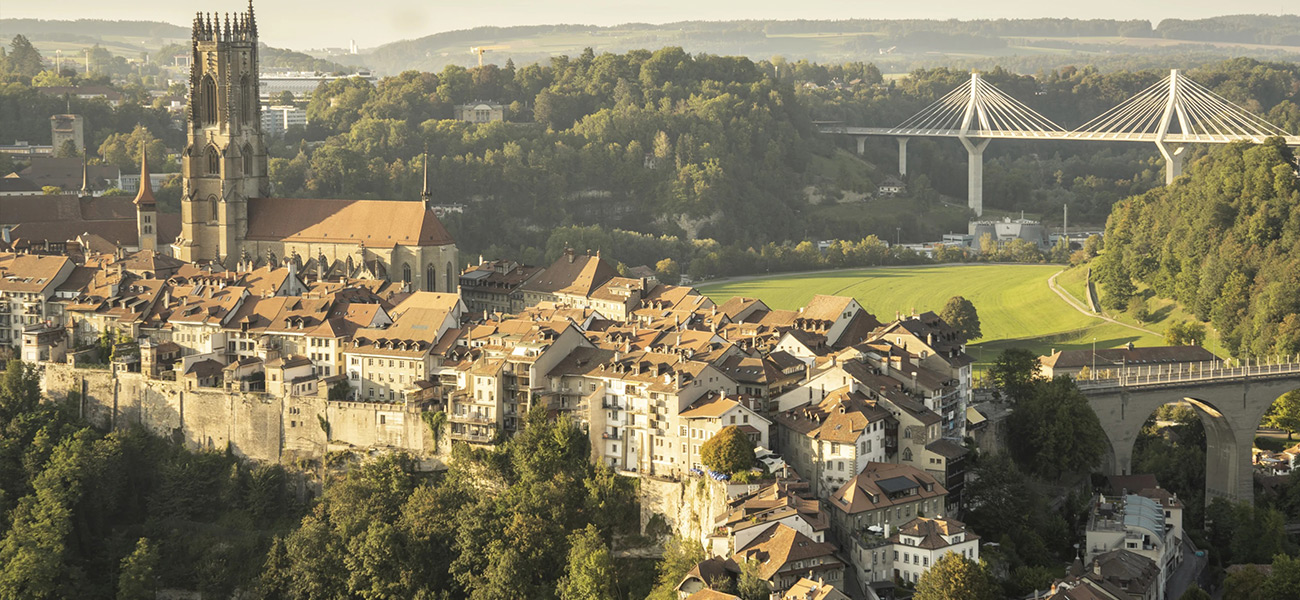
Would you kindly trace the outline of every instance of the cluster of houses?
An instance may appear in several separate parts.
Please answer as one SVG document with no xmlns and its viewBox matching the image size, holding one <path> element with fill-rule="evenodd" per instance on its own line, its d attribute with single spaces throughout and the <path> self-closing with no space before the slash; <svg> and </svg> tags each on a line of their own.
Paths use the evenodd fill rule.
<svg viewBox="0 0 1300 600">
<path fill-rule="evenodd" d="M 933 313 L 901 315 L 883 324 L 851 298 L 816 296 L 798 310 L 773 309 L 755 298 L 732 298 L 720 306 L 691 288 L 661 283 L 650 277 L 624 277 L 600 256 L 568 251 L 546 268 L 483 260 L 460 273 L 458 293 L 416 291 L 403 282 L 343 277 L 294 256 L 281 261 L 245 259 L 233 270 L 187 263 L 149 250 L 103 254 L 63 247 L 61 253 L 38 248 L 0 254 L 0 343 L 17 347 L 30 362 L 88 365 L 110 361 L 113 368 L 195 389 L 284 396 L 328 396 L 330 402 L 367 403 L 445 413 L 448 439 L 481 446 L 499 443 L 525 425 L 524 414 L 539 407 L 554 418 L 564 414 L 589 432 L 595 460 L 628 475 L 686 481 L 705 470 L 700 448 L 726 427 L 739 428 L 776 470 L 757 484 L 731 484 L 726 506 L 700 540 L 712 555 L 680 583 L 681 598 L 727 598 L 718 585 L 753 559 L 778 598 L 888 597 L 897 583 L 912 584 L 946 552 L 978 560 L 980 537 L 956 520 L 964 487 L 971 364 L 962 337 Z M 1151 491 L 1099 498 L 1087 554 L 1146 552 L 1162 573 L 1179 534 L 1167 535 L 1171 499 Z M 1063 594 L 1094 581 L 1085 573 L 1059 584 Z"/>
</svg>

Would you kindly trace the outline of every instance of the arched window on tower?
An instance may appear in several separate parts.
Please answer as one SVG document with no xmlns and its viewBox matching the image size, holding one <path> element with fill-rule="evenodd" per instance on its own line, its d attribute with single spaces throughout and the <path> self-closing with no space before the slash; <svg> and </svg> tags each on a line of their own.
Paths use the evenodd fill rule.
<svg viewBox="0 0 1300 600">
<path fill-rule="evenodd" d="M 245 144 L 241 152 L 243 164 L 243 176 L 255 176 L 254 167 L 254 161 L 253 150 L 250 144 Z"/>
<path fill-rule="evenodd" d="M 403 264 L 403 282 L 407 284 L 411 283 L 412 276 L 412 272 L 409 264 Z"/>
<path fill-rule="evenodd" d="M 207 173 L 209 175 L 216 176 L 220 175 L 220 157 L 219 152 L 215 146 L 209 146 L 206 151 Z"/>
<path fill-rule="evenodd" d="M 251 126 L 254 120 L 255 104 L 256 99 L 253 92 L 249 77 L 246 75 L 241 78 L 240 88 L 241 115 L 243 120 L 243 124 Z"/>
<path fill-rule="evenodd" d="M 210 221 L 215 222 L 219 220 L 219 203 L 218 199 L 214 196 L 209 198 L 210 210 Z"/>
<path fill-rule="evenodd" d="M 455 290 L 454 285 L 452 264 L 448 262 L 445 268 L 445 274 L 446 286 L 444 292 L 451 293 Z"/>
<path fill-rule="evenodd" d="M 436 283 L 436 275 L 435 270 L 432 264 L 426 265 L 424 288 L 425 286 L 425 291 L 432 292 L 436 291 L 435 287 Z"/>
<path fill-rule="evenodd" d="M 210 74 L 204 76 L 200 86 L 199 100 L 200 116 L 201 124 L 206 125 L 216 124 L 217 120 L 217 93 L 215 83 Z"/>
</svg>

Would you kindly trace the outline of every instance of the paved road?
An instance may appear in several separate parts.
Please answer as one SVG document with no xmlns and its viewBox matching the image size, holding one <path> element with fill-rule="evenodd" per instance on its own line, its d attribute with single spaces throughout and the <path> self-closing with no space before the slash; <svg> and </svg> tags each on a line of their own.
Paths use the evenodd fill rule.
<svg viewBox="0 0 1300 600">
<path fill-rule="evenodd" d="M 1195 556 L 1196 549 L 1188 541 L 1181 541 L 1178 548 L 1182 554 L 1182 561 L 1168 580 L 1166 587 L 1166 599 L 1173 600 L 1180 598 L 1187 588 L 1193 583 L 1197 581 L 1206 563 L 1207 558 Z"/>
<path fill-rule="evenodd" d="M 1119 321 L 1101 314 L 1095 313 L 1081 304 L 1071 295 L 1056 284 L 1056 278 L 1063 270 L 1052 275 L 1048 280 L 1049 288 L 1074 309 L 1087 316 L 1099 319 L 1137 331 L 1163 338 L 1163 334 L 1158 332 Z"/>
</svg>

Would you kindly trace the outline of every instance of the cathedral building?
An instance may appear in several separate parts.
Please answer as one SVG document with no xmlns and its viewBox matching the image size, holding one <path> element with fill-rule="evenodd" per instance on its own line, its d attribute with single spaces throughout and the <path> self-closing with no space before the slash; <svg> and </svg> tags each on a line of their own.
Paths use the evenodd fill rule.
<svg viewBox="0 0 1300 600">
<path fill-rule="evenodd" d="M 190 262 L 215 262 L 227 267 L 245 264 L 294 262 L 302 270 L 347 277 L 369 277 L 409 283 L 412 290 L 455 292 L 458 279 L 458 252 L 454 241 L 435 214 L 427 179 L 421 201 L 274 198 L 271 192 L 259 101 L 258 32 L 251 0 L 246 13 L 230 15 L 199 15 L 194 19 L 186 146 L 182 154 L 181 232 L 171 246 L 175 257 Z"/>
</svg>

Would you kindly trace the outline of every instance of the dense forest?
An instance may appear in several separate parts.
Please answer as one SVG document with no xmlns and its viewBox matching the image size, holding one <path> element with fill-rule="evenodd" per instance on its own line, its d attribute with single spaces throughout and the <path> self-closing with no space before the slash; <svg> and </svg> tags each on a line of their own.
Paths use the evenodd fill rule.
<svg viewBox="0 0 1300 600">
<path fill-rule="evenodd" d="M 915 257 L 889 254 L 877 260 L 871 247 L 883 240 L 929 241 L 966 228 L 964 151 L 952 141 L 915 139 L 909 148 L 908 198 L 871 198 L 878 184 L 893 174 L 897 151 L 891 139 L 872 140 L 864 157 L 854 156 L 852 140 L 815 133 L 817 120 L 874 125 L 898 123 L 966 80 L 968 72 L 944 66 L 889 80 L 871 63 L 823 64 L 687 53 L 678 47 L 618 54 L 592 52 L 521 66 L 446 67 L 437 73 L 409 71 L 374 83 L 350 78 L 323 85 L 306 106 L 310 124 L 272 142 L 270 174 L 277 196 L 418 199 L 427 147 L 435 202 L 465 206 L 445 219 L 467 256 L 511 257 L 539 264 L 554 258 L 564 246 L 590 244 L 631 267 L 670 258 L 694 278 L 797 268 L 911 262 Z M 1148 145 L 998 141 L 985 154 L 985 206 L 999 215 L 1024 211 L 1053 225 L 1068 204 L 1073 224 L 1101 227 L 1116 201 L 1150 191 L 1161 183 L 1162 163 Z M 85 114 L 96 159 L 136 168 L 125 144 L 149 134 L 178 152 L 183 138 L 162 106 L 150 106 L 144 85 L 122 86 L 132 100 L 114 108 L 101 101 L 46 97 L 23 83 L 43 74 L 17 41 L 0 69 L 0 129 L 38 143 L 50 134 L 45 116 L 68 109 Z M 1103 72 L 1092 67 L 1070 67 L 1029 76 L 995 67 L 984 78 L 1066 128 L 1076 126 L 1161 79 L 1165 70 Z M 1300 131 L 1300 66 L 1242 58 L 1193 69 L 1186 75 L 1291 131 Z M 506 122 L 477 125 L 450 120 L 455 104 L 488 99 L 505 105 Z M 171 180 L 157 192 L 164 210 L 176 209 L 180 181 Z M 825 256 L 798 248 L 823 239 L 851 245 Z M 614 238 L 635 239 L 642 252 L 628 253 Z M 146 132 L 127 135 L 139 123 Z"/>
<path fill-rule="evenodd" d="M 0 598 L 48 599 L 67 598 L 143 600 L 166 588 L 200 591 L 204 596 L 279 599 L 387 598 L 645 598 L 655 580 L 653 561 L 612 558 L 611 544 L 645 545 L 654 541 L 640 536 L 635 480 L 591 464 L 588 436 L 566 419 L 549 423 L 544 410 L 530 415 L 527 430 L 492 451 L 457 447 L 451 470 L 435 475 L 417 471 L 413 461 L 400 453 L 352 465 L 346 453 L 331 456 L 326 465 L 302 462 L 289 471 L 277 465 L 251 465 L 224 451 L 195 452 L 139 429 L 102 433 L 77 418 L 76 397 L 63 404 L 40 402 L 38 376 L 32 368 L 14 359 L 0 375 Z M 684 572 L 678 559 L 666 579 L 675 585 Z M 323 473 L 323 487 L 311 483 Z"/>
<path fill-rule="evenodd" d="M 1095 265 L 1098 279 L 1103 285 L 1107 305 L 1120 306 L 1135 291 L 1131 279 L 1149 285 L 1158 295 L 1176 299 L 1199 319 L 1212 323 L 1226 348 L 1235 356 L 1293 356 L 1300 352 L 1300 188 L 1296 175 L 1296 157 L 1279 139 L 1261 145 L 1233 144 L 1209 153 L 1192 164 L 1187 176 L 1172 186 L 1155 189 L 1116 204 L 1106 229 L 1106 250 Z"/>
</svg>

